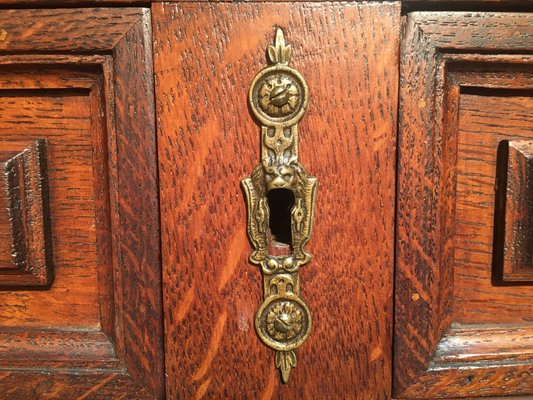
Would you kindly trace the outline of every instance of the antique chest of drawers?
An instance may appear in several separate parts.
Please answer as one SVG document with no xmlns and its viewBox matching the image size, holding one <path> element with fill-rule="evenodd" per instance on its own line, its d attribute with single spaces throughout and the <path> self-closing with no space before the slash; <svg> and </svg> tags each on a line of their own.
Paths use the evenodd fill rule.
<svg viewBox="0 0 533 400">
<path fill-rule="evenodd" d="M 413 399 L 533 397 L 533 5 L 532 1 L 470 1 L 270 2 L 26 1 L 0 0 L 0 399 Z"/>
</svg>

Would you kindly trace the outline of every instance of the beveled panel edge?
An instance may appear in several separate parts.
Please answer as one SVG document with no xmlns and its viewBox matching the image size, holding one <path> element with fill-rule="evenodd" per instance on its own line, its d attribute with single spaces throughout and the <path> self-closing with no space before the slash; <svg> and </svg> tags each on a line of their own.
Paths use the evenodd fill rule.
<svg viewBox="0 0 533 400">
<path fill-rule="evenodd" d="M 449 138 L 456 133 L 456 108 L 461 83 L 447 75 L 447 66 L 451 60 L 496 63 L 500 57 L 506 62 L 525 63 L 530 61 L 527 57 L 522 60 L 520 55 L 503 53 L 531 52 L 533 41 L 526 34 L 531 23 L 529 15 L 514 13 L 415 12 L 406 17 L 404 26 L 401 68 L 398 177 L 397 236 L 397 257 L 395 287 L 394 395 L 398 398 L 430 398 L 435 396 L 453 398 L 453 396 L 439 391 L 452 385 L 464 385 L 462 395 L 502 394 L 498 388 L 505 386 L 505 394 L 522 394 L 532 392 L 528 383 L 533 377 L 533 370 L 527 371 L 528 362 L 521 366 L 501 364 L 500 374 L 494 376 L 494 368 L 480 366 L 454 369 L 451 363 L 447 368 L 431 369 L 431 363 L 440 342 L 449 330 L 451 322 L 448 312 L 453 288 L 453 275 L 448 267 L 451 253 L 450 239 L 453 228 L 446 221 L 454 212 L 453 202 L 447 202 L 441 191 L 448 192 L 453 188 L 453 169 L 446 168 L 442 157 L 454 157 Z M 486 47 L 482 40 L 472 37 L 470 30 L 479 29 L 488 34 L 501 19 L 498 30 L 501 34 L 488 44 L 490 54 L 474 54 Z M 483 391 L 476 383 L 479 377 L 485 377 Z M 530 378 L 525 383 L 517 375 L 526 372 Z M 413 174 L 413 165 L 418 163 L 419 169 Z M 414 83 L 409 80 L 409 73 L 416 77 Z M 502 376 L 517 378 L 503 380 Z M 517 40 L 525 34 L 525 41 Z M 461 23 L 455 27 L 454 21 Z M 455 110 L 447 114 L 445 110 Z"/>
</svg>

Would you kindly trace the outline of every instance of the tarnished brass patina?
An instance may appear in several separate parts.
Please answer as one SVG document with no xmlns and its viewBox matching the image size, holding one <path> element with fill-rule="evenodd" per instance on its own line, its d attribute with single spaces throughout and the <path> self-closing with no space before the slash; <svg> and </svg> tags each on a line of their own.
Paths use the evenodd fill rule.
<svg viewBox="0 0 533 400">
<path fill-rule="evenodd" d="M 304 342 L 310 333 L 312 323 L 310 311 L 300 295 L 299 268 L 310 261 L 311 257 L 304 248 L 311 235 L 316 193 L 317 179 L 308 175 L 298 160 L 298 124 L 306 109 L 308 98 L 308 86 L 298 71 L 288 66 L 291 55 L 291 46 L 285 44 L 283 31 L 277 28 L 274 45 L 268 45 L 267 51 L 271 64 L 259 72 L 252 82 L 249 94 L 251 109 L 261 125 L 261 162 L 254 170 L 251 176 L 242 181 L 248 208 L 248 234 L 254 248 L 249 261 L 260 266 L 263 274 L 264 300 L 256 315 L 255 322 L 256 331 L 263 342 L 276 351 L 275 366 L 280 369 L 283 382 L 287 382 L 292 368 L 296 367 L 296 355 L 294 350 Z M 287 215 L 287 224 L 290 228 L 290 243 L 285 243 L 288 255 L 270 254 L 279 246 L 270 226 L 272 209 L 269 205 L 269 193 L 276 190 L 289 190 L 294 200 Z"/>
</svg>

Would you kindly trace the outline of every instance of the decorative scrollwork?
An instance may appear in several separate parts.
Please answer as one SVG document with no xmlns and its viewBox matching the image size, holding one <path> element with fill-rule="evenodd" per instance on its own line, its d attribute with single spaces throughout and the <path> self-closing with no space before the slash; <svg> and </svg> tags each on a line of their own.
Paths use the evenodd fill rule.
<svg viewBox="0 0 533 400">
<path fill-rule="evenodd" d="M 255 324 L 258 335 L 266 345 L 276 350 L 276 367 L 280 369 L 283 381 L 287 382 L 292 368 L 296 367 L 296 355 L 293 350 L 302 344 L 309 335 L 312 323 L 310 311 L 300 295 L 299 280 L 299 267 L 307 263 L 311 258 L 304 248 L 311 235 L 316 193 L 317 179 L 308 175 L 298 160 L 298 123 L 306 110 L 308 98 L 308 87 L 300 73 L 288 65 L 292 52 L 291 46 L 285 44 L 283 30 L 277 29 L 274 45 L 268 45 L 267 50 L 271 65 L 258 72 L 251 85 L 249 99 L 252 112 L 261 125 L 261 163 L 255 168 L 250 177 L 242 181 L 248 208 L 248 235 L 254 249 L 250 257 L 252 263 L 260 265 L 263 273 L 264 301 L 256 315 Z M 295 198 L 290 212 L 291 242 L 291 254 L 282 256 L 268 254 L 271 242 L 270 221 L 271 211 L 268 204 L 268 192 L 279 189 L 290 190 Z"/>
</svg>

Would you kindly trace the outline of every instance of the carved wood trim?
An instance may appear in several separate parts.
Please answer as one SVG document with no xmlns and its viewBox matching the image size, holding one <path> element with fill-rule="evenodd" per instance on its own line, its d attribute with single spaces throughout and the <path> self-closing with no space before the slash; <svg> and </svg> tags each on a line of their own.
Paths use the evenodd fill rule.
<svg viewBox="0 0 533 400">
<path fill-rule="evenodd" d="M 0 27 L 8 33 L 0 45 L 1 62 L 15 65 L 37 63 L 68 65 L 75 69 L 93 65 L 100 72 L 101 82 L 88 84 L 93 105 L 103 104 L 103 109 L 96 109 L 90 112 L 101 119 L 94 122 L 103 126 L 107 133 L 106 143 L 99 143 L 97 147 L 107 149 L 106 153 L 96 156 L 104 163 L 95 167 L 95 173 L 101 176 L 98 190 L 108 187 L 110 196 L 97 198 L 97 245 L 102 258 L 109 260 L 109 269 L 104 265 L 100 273 L 102 332 L 88 335 L 89 346 L 112 345 L 114 353 L 103 356 L 100 361 L 88 362 L 80 371 L 74 348 L 66 345 L 78 334 L 74 331 L 55 332 L 57 353 L 43 364 L 46 380 L 22 362 L 10 364 L 6 361 L 19 350 L 6 339 L 7 332 L 0 332 L 0 365 L 9 375 L 0 375 L 0 393 L 7 388 L 17 387 L 15 398 L 33 398 L 36 385 L 51 385 L 60 398 L 75 398 L 88 391 L 103 398 L 132 395 L 136 398 L 162 398 L 164 392 L 162 315 L 158 194 L 152 60 L 150 10 L 137 8 L 97 9 L 79 9 L 29 10 L 3 10 L 0 14 Z M 38 353 L 26 331 L 19 330 L 19 339 L 26 344 L 28 353 Z M 113 367 L 98 368 L 100 362 Z M 87 80 L 80 80 L 79 86 L 87 85 Z"/>
<path fill-rule="evenodd" d="M 531 393 L 533 378 L 530 359 L 526 362 L 505 364 L 504 357 L 491 358 L 488 353 L 475 354 L 476 348 L 465 346 L 468 335 L 482 335 L 481 328 L 472 327 L 467 335 L 461 335 L 451 323 L 453 285 L 454 229 L 458 106 L 460 91 L 470 85 L 512 88 L 513 82 L 498 65 L 531 65 L 532 56 L 500 53 L 529 53 L 533 51 L 533 38 L 530 34 L 531 20 L 530 15 L 495 13 L 447 13 L 415 12 L 408 15 L 404 29 L 401 68 L 398 182 L 397 255 L 395 305 L 394 393 L 400 398 L 456 397 L 460 394 L 464 396 Z M 507 344 L 506 353 L 518 357 L 523 348 L 506 339 L 519 332 L 511 326 L 506 333 L 488 335 L 487 340 L 496 346 L 499 342 Z M 476 71 L 476 65 L 496 66 L 489 81 L 484 70 Z M 526 347 L 533 346 L 532 336 L 525 336 Z M 452 363 L 451 357 L 442 357 L 442 351 L 457 356 Z M 464 357 L 458 365 L 457 357 Z M 473 73 L 461 73 L 473 69 Z"/>
</svg>

